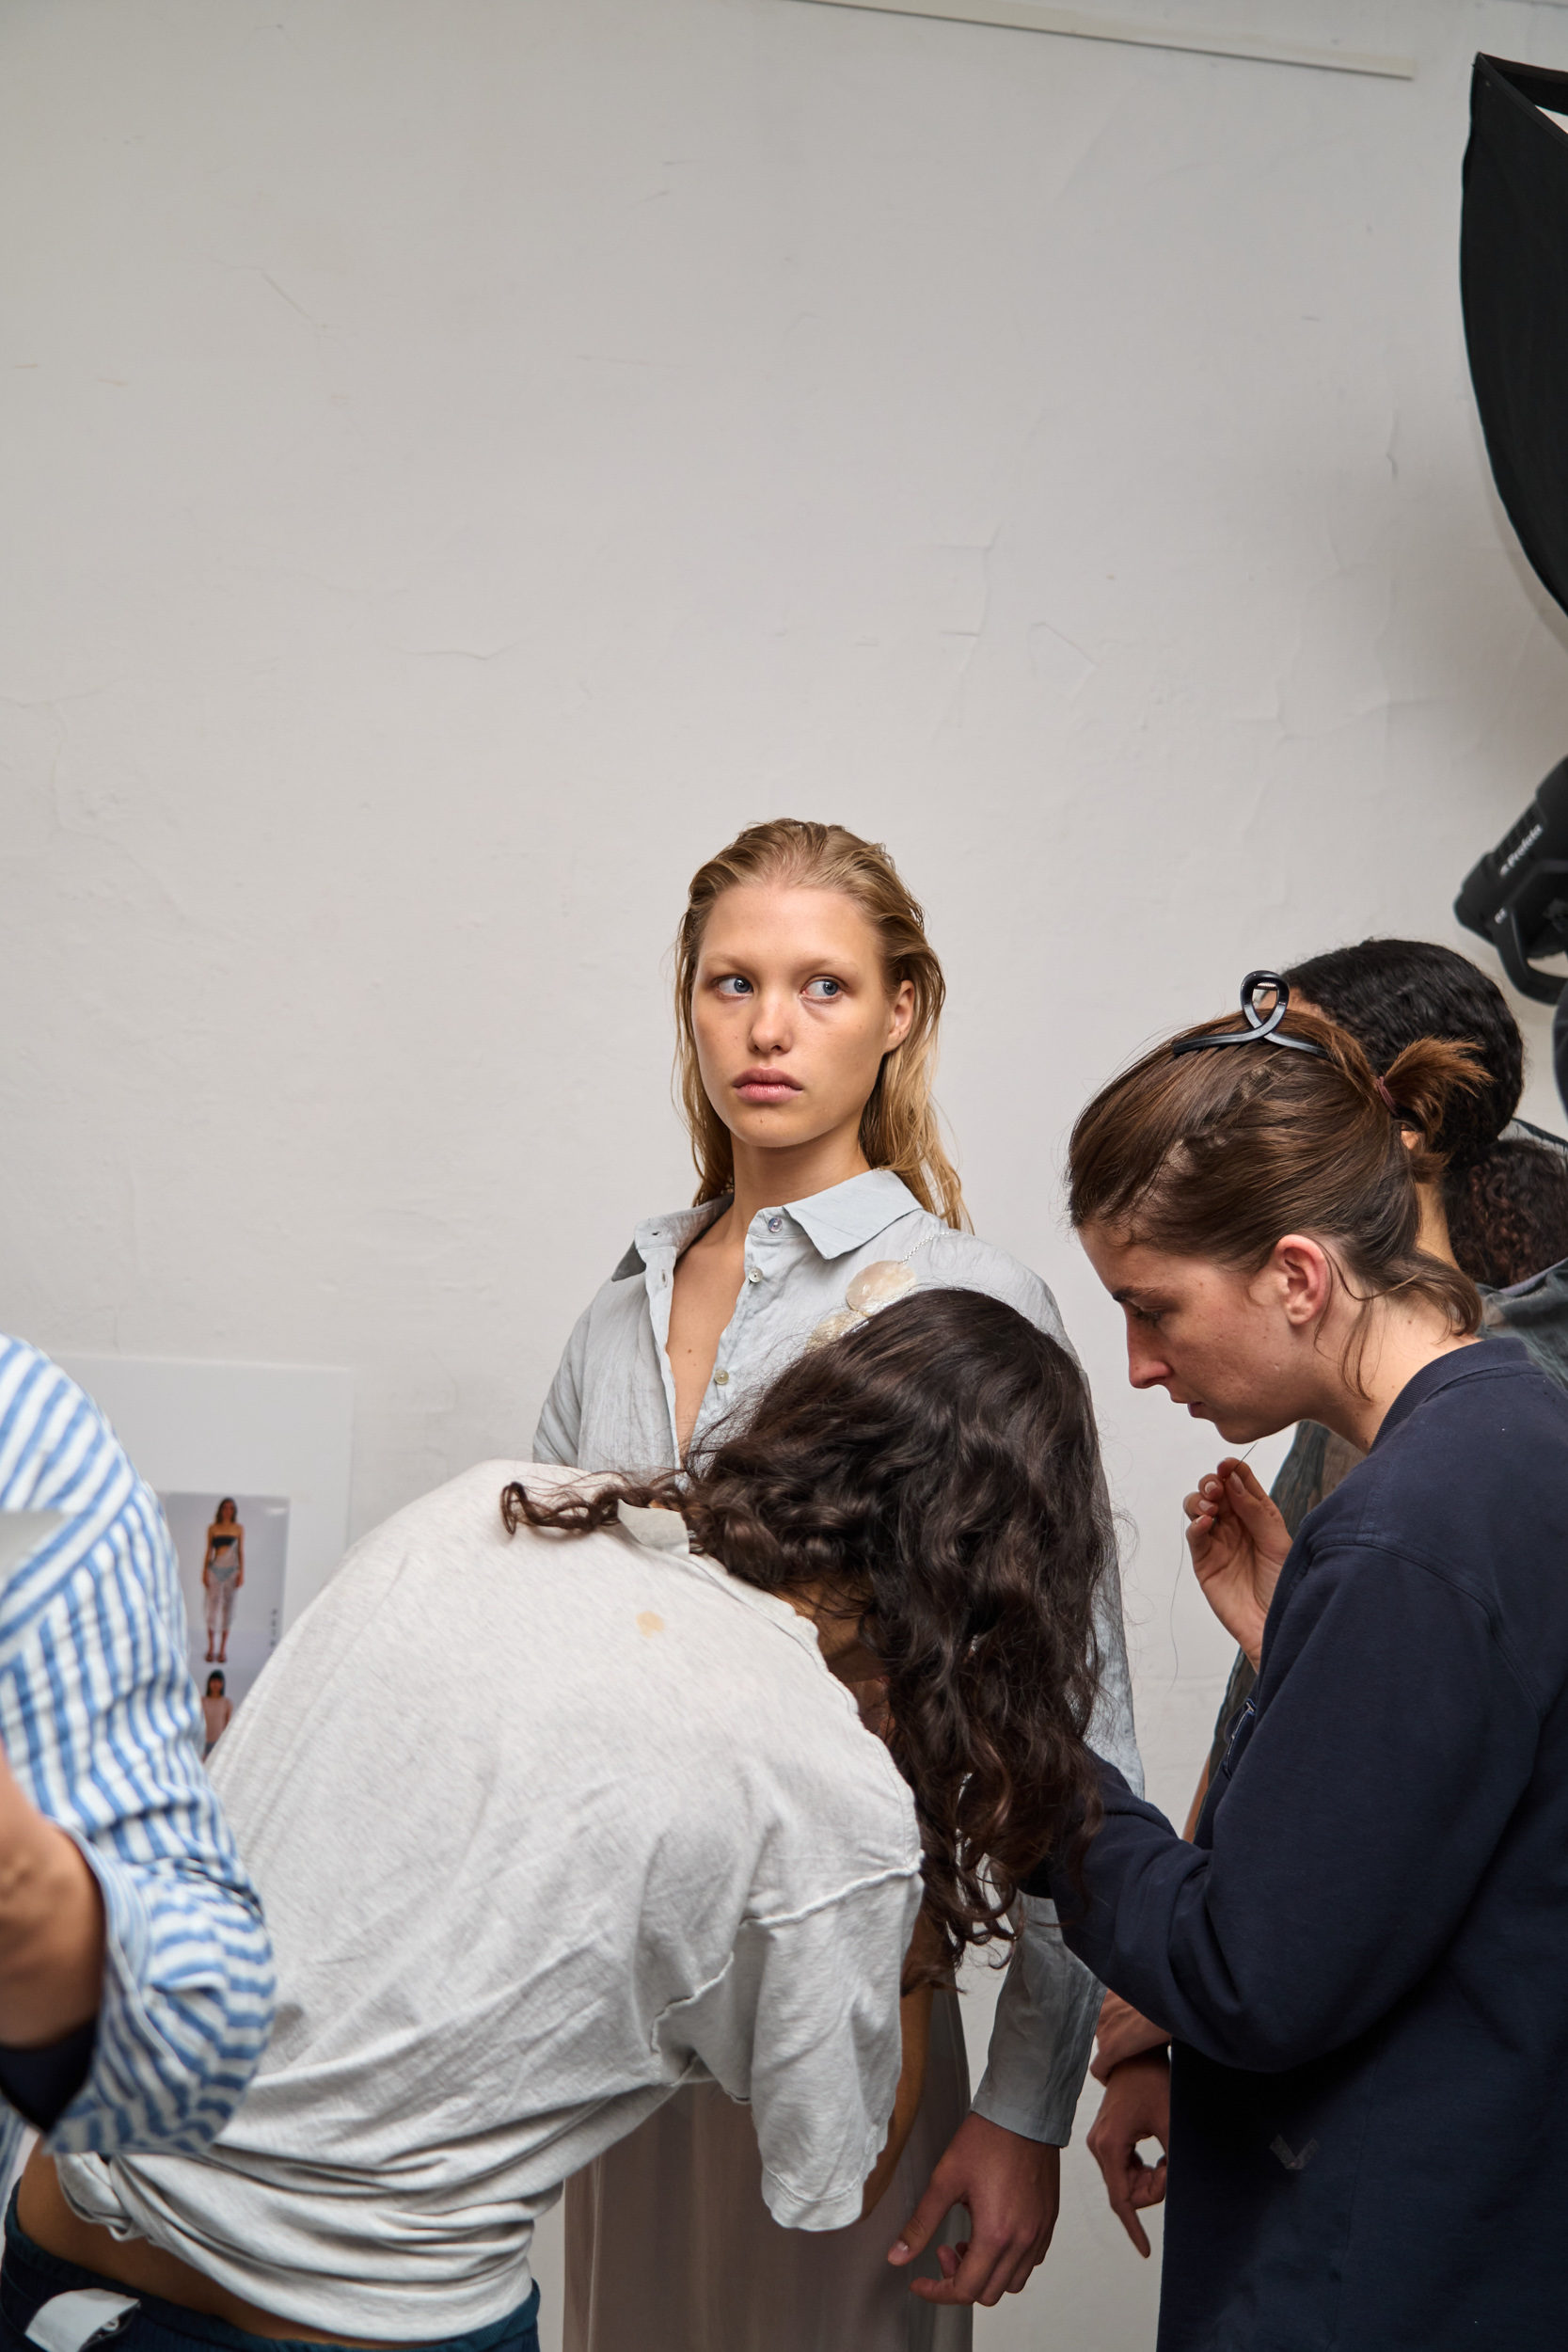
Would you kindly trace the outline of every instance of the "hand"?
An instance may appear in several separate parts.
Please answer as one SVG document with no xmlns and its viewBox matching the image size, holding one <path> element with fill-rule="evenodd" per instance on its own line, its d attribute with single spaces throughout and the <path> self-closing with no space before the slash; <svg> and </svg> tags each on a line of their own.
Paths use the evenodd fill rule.
<svg viewBox="0 0 1568 2352">
<path fill-rule="evenodd" d="M 1020 2291 L 1047 2251 L 1057 2218 L 1060 2192 L 1060 2150 L 1029 2139 L 970 2112 L 937 2166 L 928 2187 L 888 2256 L 894 2265 L 906 2265 L 922 2253 L 954 2204 L 965 2206 L 971 2217 L 972 2237 L 957 2246 L 937 2249 L 942 2280 L 912 2279 L 912 2293 L 933 2303 L 995 2305 L 1005 2293 Z"/>
<path fill-rule="evenodd" d="M 1090 2068 L 1091 2074 L 1103 2085 L 1109 2082 L 1112 2073 L 1126 2060 L 1166 2046 L 1171 2039 L 1167 2031 L 1146 2018 L 1120 1996 L 1107 1991 L 1102 2003 L 1097 2031 L 1096 2048 Z"/>
<path fill-rule="evenodd" d="M 1139 2254 L 1148 2260 L 1151 2247 L 1136 2213 L 1164 2201 L 1170 2111 L 1169 2063 L 1164 2050 L 1148 2052 L 1127 2059 L 1113 2069 L 1101 2106 L 1085 2143 L 1101 2169 L 1110 2203 Z M 1140 2141 L 1157 2138 L 1163 2151 L 1159 2162 L 1150 2168 L 1137 2153 Z"/>
<path fill-rule="evenodd" d="M 105 1942 L 104 1913 L 97 1878 L 74 1841 L 31 1804 L 0 1751 L 0 2042 L 19 2048 L 42 2048 L 96 2016 L 102 1994 Z"/>
<path fill-rule="evenodd" d="M 1245 1464 L 1229 1456 L 1183 1501 L 1188 1522 L 1187 1540 L 1199 1583 L 1212 1609 L 1257 1670 L 1265 1621 L 1278 1576 L 1291 1547 L 1283 1518 Z"/>
</svg>

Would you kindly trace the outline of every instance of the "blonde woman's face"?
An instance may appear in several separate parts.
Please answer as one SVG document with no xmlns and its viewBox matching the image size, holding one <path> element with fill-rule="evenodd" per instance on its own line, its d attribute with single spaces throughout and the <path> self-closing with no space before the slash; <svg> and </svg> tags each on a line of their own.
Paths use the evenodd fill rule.
<svg viewBox="0 0 1568 2352">
<path fill-rule="evenodd" d="M 722 893 L 709 915 L 697 964 L 691 1011 L 701 1076 L 713 1109 L 737 1140 L 764 1148 L 798 1148 L 858 1122 L 885 1055 L 907 1036 L 913 1011 L 913 987 L 906 980 L 889 996 L 874 929 L 852 899 L 839 891 L 750 884 Z"/>
</svg>

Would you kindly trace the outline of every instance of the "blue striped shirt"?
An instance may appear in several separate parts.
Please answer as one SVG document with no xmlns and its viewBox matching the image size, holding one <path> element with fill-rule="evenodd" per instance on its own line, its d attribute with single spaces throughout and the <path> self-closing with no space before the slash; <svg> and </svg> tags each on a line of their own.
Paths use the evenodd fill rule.
<svg viewBox="0 0 1568 2352">
<path fill-rule="evenodd" d="M 48 2135 L 55 2151 L 111 2153 L 135 2148 L 197 2151 L 220 2130 L 245 2093 L 268 2040 L 275 2003 L 272 1954 L 260 1906 L 201 1763 L 201 1711 L 185 1654 L 185 1620 L 175 1562 L 160 1509 L 96 1407 L 68 1377 L 31 1346 L 0 1335 L 0 1511 L 58 1514 L 0 1581 L 0 1740 L 18 1785 L 78 1843 L 101 1887 L 107 1933 L 103 1991 L 90 2072 Z M 14 2156 L 24 2122 L 0 2101 L 0 2178 Z"/>
</svg>

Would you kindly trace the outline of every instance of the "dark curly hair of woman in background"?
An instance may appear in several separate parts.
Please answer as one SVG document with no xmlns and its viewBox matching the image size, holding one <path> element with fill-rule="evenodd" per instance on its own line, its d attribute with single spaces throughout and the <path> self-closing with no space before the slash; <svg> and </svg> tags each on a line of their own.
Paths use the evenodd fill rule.
<svg viewBox="0 0 1568 2352">
<path fill-rule="evenodd" d="M 1093 1605 L 1112 1543 L 1087 1387 L 1068 1352 L 1008 1306 L 974 1291 L 919 1292 L 799 1359 L 766 1391 L 744 1427 L 730 1428 L 689 1471 L 644 1482 L 610 1478 L 562 1494 L 509 1486 L 500 1501 L 506 1523 L 582 1534 L 613 1522 L 620 1501 L 679 1510 L 696 1548 L 755 1588 L 838 1601 L 887 1680 L 887 1744 L 915 1800 L 922 1836 L 927 1913 L 953 1963 L 967 1946 L 1010 1935 L 1007 1912 L 1022 1881 L 1064 1834 L 1080 1847 L 1098 1821 L 1097 1779 L 1085 1739 L 1097 1692 Z"/>
<path fill-rule="evenodd" d="M 1552 1140 L 1504 1133 L 1516 1117 L 1525 1074 L 1523 1039 L 1502 993 L 1491 978 L 1456 951 L 1431 942 L 1374 938 L 1307 960 L 1285 974 L 1295 1002 L 1312 1004 L 1354 1035 L 1380 1073 L 1421 1036 L 1471 1042 L 1487 1074 L 1482 1086 L 1454 1098 L 1433 1142 L 1446 1162 L 1442 1189 L 1453 1254 L 1465 1274 L 1493 1289 L 1508 1287 L 1568 1256 L 1568 1155 Z"/>
<path fill-rule="evenodd" d="M 1444 1186 L 1450 1238 L 1456 1259 L 1472 1279 L 1496 1289 L 1506 1288 L 1568 1256 L 1568 1152 L 1525 1135 L 1501 1137 L 1482 1161 L 1456 1173 L 1450 1170 Z"/>
</svg>

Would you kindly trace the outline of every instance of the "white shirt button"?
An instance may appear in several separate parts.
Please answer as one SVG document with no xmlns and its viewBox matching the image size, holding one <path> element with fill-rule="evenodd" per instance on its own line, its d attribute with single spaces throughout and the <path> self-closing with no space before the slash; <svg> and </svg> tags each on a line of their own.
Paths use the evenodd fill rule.
<svg viewBox="0 0 1568 2352">
<path fill-rule="evenodd" d="M 776 1215 L 768 1216 L 767 1220 L 768 1230 L 771 1232 L 778 1232 L 782 1228 L 783 1221 L 782 1216 Z"/>
<path fill-rule="evenodd" d="M 727 1384 L 730 1376 L 727 1370 L 721 1369 L 715 1372 L 714 1378 L 716 1385 L 722 1386 Z"/>
<path fill-rule="evenodd" d="M 753 1265 L 747 1268 L 747 1280 L 753 1283 L 761 1279 L 761 1274 L 758 1268 Z"/>
</svg>

